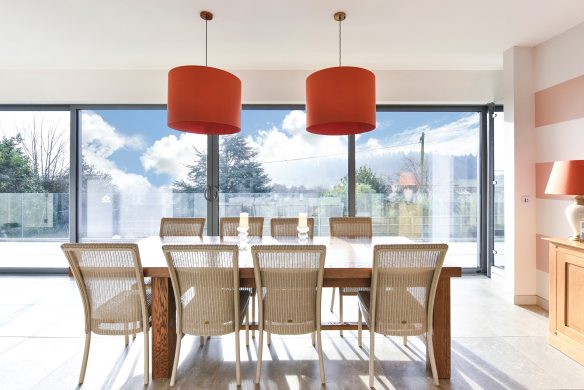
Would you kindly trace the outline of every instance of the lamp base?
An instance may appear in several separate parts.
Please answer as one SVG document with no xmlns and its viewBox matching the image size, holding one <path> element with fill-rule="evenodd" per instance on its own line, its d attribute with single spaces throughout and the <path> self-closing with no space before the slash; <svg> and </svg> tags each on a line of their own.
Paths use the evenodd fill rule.
<svg viewBox="0 0 584 390">
<path fill-rule="evenodd" d="M 574 203 L 567 206 L 565 210 L 565 213 L 574 235 L 570 237 L 571 240 L 576 241 L 582 241 L 581 236 L 580 225 L 581 221 L 584 221 L 584 196 L 574 196 Z"/>
</svg>

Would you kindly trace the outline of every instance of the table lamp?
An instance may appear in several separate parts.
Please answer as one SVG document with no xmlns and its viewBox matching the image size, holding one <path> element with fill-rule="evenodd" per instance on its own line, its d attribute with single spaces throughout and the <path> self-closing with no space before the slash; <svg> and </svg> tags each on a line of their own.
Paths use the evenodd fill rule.
<svg viewBox="0 0 584 390">
<path fill-rule="evenodd" d="M 584 160 L 570 160 L 568 161 L 556 161 L 553 166 L 545 191 L 546 194 L 565 195 L 574 195 L 574 202 L 566 207 L 565 213 L 573 232 L 572 240 L 579 241 L 580 237 L 579 231 L 580 227 L 580 222 L 584 220 Z"/>
</svg>

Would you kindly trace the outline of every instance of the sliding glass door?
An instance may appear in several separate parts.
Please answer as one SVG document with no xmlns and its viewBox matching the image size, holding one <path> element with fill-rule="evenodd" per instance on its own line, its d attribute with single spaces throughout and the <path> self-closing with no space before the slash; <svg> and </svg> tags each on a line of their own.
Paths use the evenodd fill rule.
<svg viewBox="0 0 584 390">
<path fill-rule="evenodd" d="M 153 235 L 159 235 L 160 217 L 207 217 L 207 203 L 203 197 L 206 186 L 206 169 L 207 137 L 199 135 L 178 132 L 166 126 L 166 109 L 95 109 L 78 111 L 81 146 L 79 234 L 80 241 L 104 241 L 119 240 L 132 241 Z"/>
<path fill-rule="evenodd" d="M 0 110 L 0 173 L 3 177 L 0 193 L 0 268 L 34 268 L 67 267 L 59 248 L 60 242 L 133 241 L 159 233 L 160 217 L 206 217 L 208 234 L 218 234 L 219 217 L 245 213 L 266 218 L 264 234 L 270 234 L 270 218 L 292 216 L 304 211 L 315 220 L 315 235 L 329 235 L 328 219 L 333 216 L 372 216 L 375 235 L 400 235 L 417 242 L 447 242 L 450 246 L 446 264 L 477 270 L 485 270 L 488 233 L 500 244 L 500 218 L 495 217 L 493 228 L 487 229 L 486 214 L 487 171 L 484 162 L 487 107 L 379 107 L 375 131 L 355 136 L 316 136 L 305 131 L 306 115 L 302 106 L 247 106 L 242 110 L 241 133 L 228 136 L 205 136 L 179 132 L 168 127 L 165 106 L 75 106 L 42 110 Z M 500 196 L 501 188 L 495 188 L 494 196 Z M 494 207 L 502 207 L 495 198 Z"/>
<path fill-rule="evenodd" d="M 416 242 L 444 242 L 450 244 L 446 261 L 447 265 L 475 268 L 479 267 L 479 225 L 480 201 L 479 144 L 481 129 L 481 112 L 429 111 L 380 111 L 377 116 L 378 126 L 376 130 L 358 137 L 356 141 L 356 215 L 372 217 L 374 235 L 405 236 Z"/>
<path fill-rule="evenodd" d="M 66 262 L 59 248 L 60 244 L 69 240 L 69 148 L 70 114 L 66 108 L 60 108 L 39 110 L 15 109 L 0 110 L 0 269 L 25 269 L 31 271 L 37 269 L 66 268 Z"/>
</svg>

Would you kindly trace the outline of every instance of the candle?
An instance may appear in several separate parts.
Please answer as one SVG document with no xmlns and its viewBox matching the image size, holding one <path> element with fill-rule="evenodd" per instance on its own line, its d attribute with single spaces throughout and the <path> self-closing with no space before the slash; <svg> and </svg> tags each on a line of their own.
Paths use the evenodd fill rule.
<svg viewBox="0 0 584 390">
<path fill-rule="evenodd" d="M 307 220 L 307 213 L 299 213 L 298 222 L 298 227 L 301 228 L 306 228 L 308 227 Z"/>
<path fill-rule="evenodd" d="M 240 212 L 240 219 L 239 226 L 244 228 L 248 228 L 249 226 L 249 220 L 248 213 L 246 213 L 242 212 L 241 214 Z"/>
</svg>

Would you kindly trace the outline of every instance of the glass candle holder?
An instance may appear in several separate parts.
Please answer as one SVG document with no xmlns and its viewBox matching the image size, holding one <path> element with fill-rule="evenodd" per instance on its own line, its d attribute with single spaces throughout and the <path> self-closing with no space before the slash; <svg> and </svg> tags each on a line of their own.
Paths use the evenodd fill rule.
<svg viewBox="0 0 584 390">
<path fill-rule="evenodd" d="M 298 241 L 301 242 L 307 242 L 308 238 L 309 227 L 302 227 L 298 226 L 297 228 L 298 236 Z"/>
<path fill-rule="evenodd" d="M 236 229 L 239 233 L 238 238 L 239 236 L 239 241 L 238 245 L 240 249 L 245 249 L 248 245 L 248 233 L 249 227 L 244 227 L 240 226 Z"/>
</svg>

